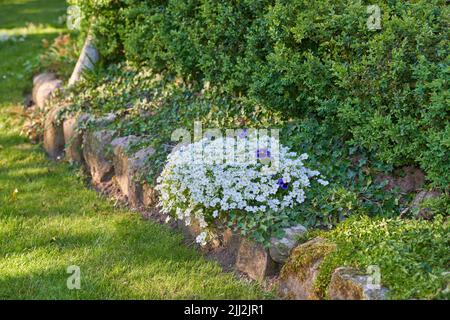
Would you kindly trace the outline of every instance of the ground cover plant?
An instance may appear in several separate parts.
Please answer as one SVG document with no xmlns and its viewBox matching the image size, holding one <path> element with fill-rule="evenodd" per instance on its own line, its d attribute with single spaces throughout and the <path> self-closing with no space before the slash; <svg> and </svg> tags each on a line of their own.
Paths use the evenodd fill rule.
<svg viewBox="0 0 450 320">
<path fill-rule="evenodd" d="M 316 284 L 317 289 L 324 294 L 326 288 L 329 283 L 332 271 L 339 266 L 343 265 L 356 267 L 361 270 L 366 270 L 368 266 L 375 265 L 380 268 L 383 284 L 390 289 L 390 299 L 448 299 L 450 293 L 448 285 L 449 256 L 448 252 L 449 240 L 449 225 L 441 214 L 432 222 L 414 220 L 367 218 L 369 217 L 353 218 L 337 226 L 332 232 L 321 233 L 321 236 L 337 244 L 337 250 L 325 258 L 324 264 L 321 268 Z"/>
</svg>

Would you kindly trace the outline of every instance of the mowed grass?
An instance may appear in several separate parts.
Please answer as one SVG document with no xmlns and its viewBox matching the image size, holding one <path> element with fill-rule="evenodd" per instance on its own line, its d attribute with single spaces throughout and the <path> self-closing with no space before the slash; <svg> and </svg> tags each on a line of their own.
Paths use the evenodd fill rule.
<svg viewBox="0 0 450 320">
<path fill-rule="evenodd" d="M 38 55 L 42 49 L 40 43 L 43 37 L 51 39 L 64 30 L 56 24 L 57 17 L 65 11 L 65 1 L 33 0 L 0 0 L 0 32 L 27 34 L 23 42 L 0 42 L 0 299 L 255 299 L 272 297 L 255 284 L 246 283 L 227 273 L 223 273 L 218 264 L 206 260 L 194 250 L 183 245 L 181 235 L 166 227 L 142 219 L 139 214 L 128 210 L 114 207 L 112 203 L 87 188 L 74 170 L 67 165 L 54 163 L 47 160 L 40 146 L 33 145 L 24 137 L 20 135 L 23 93 L 30 88 L 31 78 L 24 70 L 24 63 Z M 81 273 L 81 289 L 69 290 L 67 286 L 68 277 L 67 268 L 72 265 L 79 266 Z M 25 28 L 25 22 L 35 22 L 41 24 L 34 28 Z"/>
</svg>

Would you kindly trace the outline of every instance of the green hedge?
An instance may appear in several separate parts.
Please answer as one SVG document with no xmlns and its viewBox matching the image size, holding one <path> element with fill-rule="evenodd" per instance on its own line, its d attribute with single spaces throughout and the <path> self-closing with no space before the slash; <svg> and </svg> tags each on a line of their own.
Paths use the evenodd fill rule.
<svg viewBox="0 0 450 320">
<path fill-rule="evenodd" d="M 78 0 L 87 15 L 96 15 L 96 33 L 103 56 L 110 60 L 126 59 L 138 65 L 146 65 L 158 72 L 173 74 L 191 82 L 202 84 L 205 80 L 220 88 L 223 95 L 243 97 L 252 103 L 266 109 L 281 112 L 288 119 L 300 122 L 313 119 L 326 129 L 328 137 L 337 136 L 353 148 L 357 147 L 372 154 L 374 159 L 395 166 L 415 164 L 423 168 L 434 185 L 444 187 L 450 184 L 449 174 L 450 168 L 449 153 L 450 141 L 448 77 L 450 72 L 448 44 L 450 12 L 445 0 L 400 1 L 376 1 L 381 9 L 381 30 L 372 31 L 367 28 L 367 5 L 372 2 L 349 0 L 261 0 L 237 0 L 224 2 L 219 0 L 170 0 L 162 1 L 120 0 L 89 1 Z"/>
</svg>

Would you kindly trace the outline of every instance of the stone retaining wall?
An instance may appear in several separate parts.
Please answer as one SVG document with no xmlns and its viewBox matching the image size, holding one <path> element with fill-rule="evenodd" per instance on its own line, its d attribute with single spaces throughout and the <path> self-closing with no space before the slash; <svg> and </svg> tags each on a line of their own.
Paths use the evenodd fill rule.
<svg viewBox="0 0 450 320">
<path fill-rule="evenodd" d="M 98 119 L 86 114 L 76 114 L 67 116 L 63 119 L 58 118 L 65 106 L 53 106 L 46 116 L 44 132 L 44 148 L 51 159 L 57 160 L 64 159 L 69 162 L 82 164 L 90 176 L 93 186 L 108 183 L 115 183 L 129 205 L 134 208 L 154 208 L 157 200 L 157 194 L 150 185 L 141 181 L 140 177 L 146 175 L 148 161 L 154 153 L 153 149 L 147 148 L 131 152 L 130 147 L 141 139 L 135 136 L 118 137 L 116 132 L 107 127 L 116 118 L 111 114 Z M 325 244 L 324 239 L 316 239 L 299 245 L 299 241 L 306 232 L 306 228 L 300 225 L 285 229 L 285 236 L 281 239 L 272 238 L 270 250 L 227 229 L 220 233 L 217 241 L 208 247 L 208 251 L 223 252 L 229 257 L 228 262 L 234 270 L 244 273 L 252 279 L 259 281 L 275 276 L 282 270 L 279 278 L 280 296 L 289 299 L 314 299 L 325 298 L 315 292 L 314 283 L 322 260 L 331 250 L 317 251 L 319 247 L 333 248 L 333 244 Z M 384 299 L 386 288 L 373 291 L 368 290 L 364 283 L 367 279 L 357 274 L 356 270 L 339 268 L 334 271 L 327 297 L 331 299 Z M 188 242 L 193 243 L 195 238 L 201 231 L 194 225 L 186 226 L 178 222 L 179 226 Z M 42 86 L 42 81 L 46 79 L 55 83 L 53 78 L 45 74 L 35 78 L 35 86 Z M 94 123 L 93 129 L 85 129 L 87 122 Z M 299 259 L 304 262 L 299 264 L 298 258 L 299 254 L 311 259 Z M 40 88 L 34 88 L 33 92 L 39 92 Z"/>
</svg>

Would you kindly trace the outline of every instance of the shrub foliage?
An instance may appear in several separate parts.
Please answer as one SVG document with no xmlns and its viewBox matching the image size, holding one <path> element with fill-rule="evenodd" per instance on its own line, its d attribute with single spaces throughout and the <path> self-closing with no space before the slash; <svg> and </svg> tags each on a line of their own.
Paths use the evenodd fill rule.
<svg viewBox="0 0 450 320">
<path fill-rule="evenodd" d="M 200 82 L 207 81 L 222 88 L 221 94 L 243 97 L 265 108 L 277 111 L 299 122 L 314 119 L 327 129 L 327 136 L 339 136 L 350 146 L 362 148 L 373 154 L 373 158 L 394 166 L 417 164 L 426 171 L 435 186 L 447 186 L 449 182 L 449 92 L 448 88 L 449 68 L 448 38 L 449 34 L 449 8 L 445 0 L 391 1 L 378 1 L 381 11 L 381 30 L 369 30 L 366 24 L 369 16 L 366 1 L 346 0 L 266 0 L 260 1 L 244 0 L 224 1 L 214 0 L 148 0 L 78 0 L 86 14 L 97 17 L 95 32 L 104 57 L 115 60 L 124 55 L 128 60 L 140 65 L 144 64 L 159 72 L 167 72 L 187 80 Z"/>
</svg>

